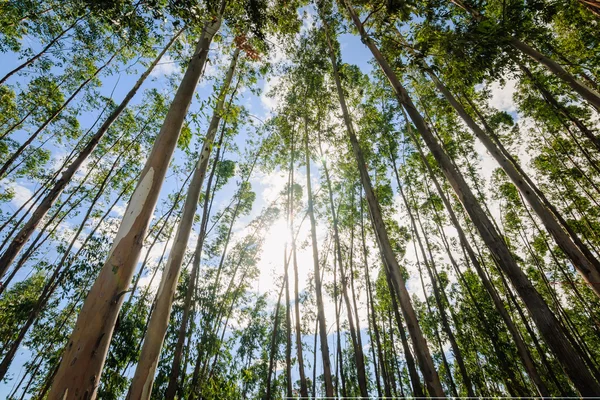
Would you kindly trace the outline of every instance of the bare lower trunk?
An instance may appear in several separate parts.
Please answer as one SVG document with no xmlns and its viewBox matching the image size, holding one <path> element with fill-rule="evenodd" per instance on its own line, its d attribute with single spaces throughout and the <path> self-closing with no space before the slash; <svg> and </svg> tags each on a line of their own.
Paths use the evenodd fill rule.
<svg viewBox="0 0 600 400">
<path fill-rule="evenodd" d="M 206 172 L 211 151 L 220 120 L 225 98 L 232 80 L 240 50 L 236 48 L 215 109 L 187 194 L 182 215 L 168 260 L 163 273 L 157 296 L 156 306 L 150 318 L 150 322 L 141 352 L 140 357 L 127 397 L 129 399 L 148 399 L 151 393 L 154 376 L 163 342 L 167 328 L 184 255 L 192 228 L 197 205 Z"/>
<path fill-rule="evenodd" d="M 500 236 L 483 210 L 464 179 L 433 135 L 394 72 L 376 46 L 370 39 L 360 21 L 352 9 L 348 7 L 353 20 L 361 35 L 362 39 L 369 48 L 392 86 L 399 102 L 406 110 L 460 200 L 483 239 L 500 266 L 507 275 L 527 306 L 541 333 L 581 395 L 600 395 L 600 386 L 585 364 L 580 354 L 576 352 L 566 337 L 558 321 L 548 306 L 516 262 L 506 244 Z M 414 141 L 419 140 L 413 136 Z"/>
<path fill-rule="evenodd" d="M 317 307 L 317 317 L 319 321 L 319 331 L 325 383 L 326 397 L 334 397 L 334 391 L 331 372 L 330 355 L 327 337 L 327 327 L 325 319 L 320 268 L 319 264 L 318 247 L 316 231 L 316 223 L 314 214 L 313 203 L 312 186 L 310 174 L 310 163 L 307 163 L 306 167 L 307 181 L 308 211 L 311 227 L 311 238 L 314 272 L 315 287 Z"/>
<path fill-rule="evenodd" d="M 327 185 L 329 201 L 330 211 L 332 217 L 334 232 L 334 237 L 338 266 L 340 270 L 342 285 L 342 292 L 346 307 L 350 333 L 352 341 L 354 352 L 355 363 L 357 370 L 358 383 L 360 391 L 362 397 L 369 397 L 368 391 L 364 356 L 362 347 L 359 343 L 360 331 L 356 329 L 352 312 L 352 306 L 349 298 L 347 286 L 348 280 L 344 271 L 337 215 L 335 209 L 333 197 L 333 191 L 328 169 L 324 157 L 323 159 L 323 167 Z M 308 140 L 308 133 L 305 133 L 306 164 L 310 163 Z M 350 264 L 352 261 L 352 254 L 350 257 Z M 319 147 L 321 144 L 319 139 Z"/>
<path fill-rule="evenodd" d="M 221 19 L 218 17 L 206 24 L 202 37 L 174 98 L 142 173 L 140 181 L 133 194 L 107 260 L 84 303 L 49 393 L 49 399 L 95 399 L 97 388 L 117 317 L 137 263 L 147 229 L 170 161 L 197 84 L 203 70 L 212 38 L 220 27 Z"/>
<path fill-rule="evenodd" d="M 356 136 L 346 104 L 345 98 L 338 71 L 337 62 L 327 27 L 325 27 L 328 38 L 329 51 L 341 109 L 343 114 L 347 132 L 349 137 L 360 174 L 361 183 L 365 192 L 378 245 L 386 266 L 392 278 L 392 282 L 399 298 L 401 307 L 415 350 L 420 367 L 428 387 L 431 396 L 446 397 L 442 387 L 424 336 L 418 324 L 418 320 L 397 261 L 387 233 L 378 202 L 375 196 L 362 152 Z"/>
<path fill-rule="evenodd" d="M 165 393 L 165 399 L 170 400 L 175 398 L 178 388 L 178 382 L 181 366 L 181 361 L 185 339 L 188 331 L 187 328 L 192 306 L 192 298 L 195 291 L 195 287 L 194 283 L 196 282 L 200 266 L 202 252 L 210 213 L 209 206 L 209 201 L 215 195 L 211 196 L 212 184 L 221 153 L 224 134 L 224 130 L 222 130 L 216 155 L 215 156 L 207 184 L 203 207 L 202 219 L 200 225 L 201 227 L 193 257 L 192 270 L 189 283 L 184 301 L 184 310 L 180 327 L 178 334 L 178 339 L 175 347 L 172 365 L 167 389 Z"/>
</svg>

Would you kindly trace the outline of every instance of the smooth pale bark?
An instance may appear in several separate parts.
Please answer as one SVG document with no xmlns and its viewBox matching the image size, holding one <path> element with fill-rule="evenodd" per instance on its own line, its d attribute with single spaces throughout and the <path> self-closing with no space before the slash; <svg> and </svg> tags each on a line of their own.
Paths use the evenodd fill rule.
<svg viewBox="0 0 600 400">
<path fill-rule="evenodd" d="M 585 254 L 573 241 L 560 223 L 539 197 L 537 188 L 531 188 L 530 180 L 523 177 L 521 168 L 506 158 L 501 150 L 492 138 L 496 138 L 495 134 L 488 125 L 484 124 L 485 130 L 478 125 L 455 97 L 428 65 L 422 59 L 421 64 L 422 68 L 432 80 L 438 89 L 459 115 L 466 124 L 475 134 L 517 188 L 537 215 L 563 252 L 573 261 L 574 266 L 598 296 L 600 296 L 600 263 L 588 250 Z M 407 49 L 413 50 L 398 32 L 397 36 L 403 41 Z"/>
<path fill-rule="evenodd" d="M 453 188 L 462 204 L 499 266 L 506 274 L 526 305 L 531 315 L 548 345 L 562 365 L 566 373 L 583 396 L 593 396 L 600 395 L 600 385 L 595 379 L 585 364 L 581 356 L 569 342 L 559 322 L 546 303 L 516 262 L 506 244 L 484 211 L 460 172 L 456 168 L 447 154 L 437 141 L 407 93 L 397 76 L 366 32 L 354 10 L 349 6 L 347 7 L 364 43 L 368 46 L 390 83 L 400 104 L 404 107 L 446 177 Z M 413 136 L 414 141 L 419 140 Z"/>
<path fill-rule="evenodd" d="M 157 295 L 156 305 L 152 314 L 138 363 L 128 394 L 127 399 L 149 399 L 151 392 L 158 360 L 168 325 L 171 310 L 185 252 L 189 239 L 200 194 L 207 168 L 211 151 L 221 117 L 226 95 L 233 77 L 239 55 L 240 49 L 236 47 L 221 90 L 195 170 L 190 183 L 184 205 L 183 212 L 171 250 L 162 276 Z"/>
<path fill-rule="evenodd" d="M 183 348 L 187 334 L 188 323 L 192 306 L 192 298 L 195 291 L 195 285 L 191 284 L 196 282 L 200 265 L 210 210 L 209 209 L 212 203 L 211 199 L 214 198 L 214 191 L 212 197 L 210 192 L 214 189 L 212 184 L 221 154 L 224 135 L 224 130 L 222 127 L 218 147 L 207 183 L 200 226 L 200 231 L 193 256 L 192 269 L 189 282 L 184 301 L 182 320 L 178 333 L 178 339 L 175 347 L 173 359 L 169 376 L 169 381 L 165 395 L 165 399 L 170 400 L 175 398 L 178 388 L 178 382 L 180 373 Z"/>
<path fill-rule="evenodd" d="M 107 260 L 84 303 L 48 396 L 50 400 L 61 399 L 95 399 L 99 381 L 117 317 L 129 285 L 143 245 L 142 241 L 149 225 L 169 163 L 172 157 L 183 123 L 206 61 L 211 41 L 221 24 L 221 16 L 206 24 L 189 65 L 175 96 L 141 175 L 141 179 L 136 188 L 129 203 Z"/>
<path fill-rule="evenodd" d="M 0 168 L 0 178 L 4 178 L 12 164 L 17 160 L 25 150 L 37 137 L 55 118 L 59 116 L 62 112 L 87 85 L 90 82 L 99 75 L 101 71 L 105 69 L 121 51 L 121 49 L 119 49 L 101 66 L 95 70 L 93 74 L 82 82 L 78 87 L 62 105 L 52 112 L 50 116 L 40 125 L 18 149 L 14 151 L 11 155 Z"/>
<path fill-rule="evenodd" d="M 30 65 L 38 59 L 43 55 L 61 38 L 78 24 L 84 17 L 81 17 L 76 19 L 73 23 L 63 30 L 56 36 L 39 52 L 35 55 L 18 66 L 9 72 L 3 77 L 0 80 L 0 85 L 4 84 L 6 80 L 16 73 Z"/>
<path fill-rule="evenodd" d="M 138 80 L 122 101 L 107 118 L 102 125 L 60 177 L 46 194 L 29 219 L 13 239 L 0 258 L 0 279 L 5 273 L 9 267 L 52 206 L 76 173 L 96 147 L 99 142 L 110 127 L 125 109 L 130 101 L 135 95 L 143 83 L 166 52 L 183 31 L 183 28 L 173 36 L 173 37 Z"/>
<path fill-rule="evenodd" d="M 344 270 L 337 215 L 335 209 L 333 197 L 333 191 L 328 169 L 324 157 L 322 162 L 326 180 L 329 200 L 330 212 L 332 217 L 334 232 L 334 237 L 337 261 L 341 276 L 342 284 L 342 293 L 346 307 L 350 333 L 354 351 L 354 359 L 357 370 L 357 376 L 360 393 L 362 397 L 369 397 L 367 383 L 365 361 L 362 346 L 360 346 L 358 337 L 361 333 L 355 328 L 354 318 L 352 314 L 352 306 L 349 297 L 347 287 L 347 278 Z M 305 140 L 306 164 L 310 163 L 308 140 L 308 132 L 305 132 Z M 351 254 L 350 263 L 352 258 Z"/>
<path fill-rule="evenodd" d="M 418 324 L 418 320 L 397 261 L 386 230 L 379 204 L 374 192 L 362 152 L 352 125 L 352 121 L 346 105 L 345 98 L 339 75 L 336 57 L 327 26 L 325 26 L 331 61 L 340 105 L 343 115 L 345 124 L 360 175 L 361 182 L 366 195 L 372 222 L 380 252 L 387 268 L 392 278 L 392 282 L 400 301 L 400 305 L 413 343 L 421 371 L 425 379 L 430 395 L 438 397 L 445 397 L 445 395 L 436 370 L 424 336 Z"/>
<path fill-rule="evenodd" d="M 534 48 L 515 37 L 508 38 L 510 46 L 537 62 L 551 72 L 569 86 L 583 98 L 591 104 L 595 109 L 600 111 L 600 95 L 586 86 L 578 80 L 555 61 L 541 53 Z M 486 18 L 479 11 L 473 8 L 462 0 L 451 0 L 449 1 L 468 13 L 478 22 L 483 22 Z"/>
<path fill-rule="evenodd" d="M 334 390 L 331 373 L 330 355 L 327 337 L 327 327 L 325 319 L 324 307 L 318 249 L 316 230 L 316 223 L 314 213 L 314 204 L 311 179 L 310 174 L 310 162 L 306 166 L 306 171 L 308 203 L 308 214 L 310 219 L 311 229 L 310 235 L 311 239 L 313 260 L 316 299 L 317 307 L 317 315 L 319 327 L 319 335 L 323 366 L 326 397 L 334 397 Z"/>
<path fill-rule="evenodd" d="M 294 175 L 292 170 L 291 183 L 292 196 L 290 198 L 290 207 L 289 218 L 292 252 L 294 272 L 294 301 L 295 323 L 296 342 L 297 356 L 300 380 L 300 395 L 303 399 L 309 396 L 304 364 L 303 348 L 301 326 L 300 306 L 299 295 L 299 275 L 296 244 L 294 234 L 294 199 L 293 195 Z M 307 160 L 309 158 L 307 149 L 304 149 L 307 151 L 306 156 Z"/>
</svg>

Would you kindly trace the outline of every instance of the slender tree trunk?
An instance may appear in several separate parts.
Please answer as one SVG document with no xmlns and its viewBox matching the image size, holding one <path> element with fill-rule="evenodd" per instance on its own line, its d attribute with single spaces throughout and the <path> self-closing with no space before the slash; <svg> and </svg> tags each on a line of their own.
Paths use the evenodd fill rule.
<svg viewBox="0 0 600 400">
<path fill-rule="evenodd" d="M 333 283 L 334 301 L 334 306 L 336 318 L 335 325 L 336 323 L 336 361 L 335 365 L 336 375 L 336 390 L 339 397 L 339 385 L 341 380 L 341 397 L 347 397 L 346 384 L 346 380 L 342 352 L 341 338 L 340 315 L 342 306 L 342 302 L 338 300 L 339 296 L 337 278 L 337 253 L 334 253 Z"/>
<path fill-rule="evenodd" d="M 272 384 L 273 367 L 274 367 L 277 350 L 277 336 L 279 325 L 279 314 L 282 295 L 285 283 L 283 281 L 279 294 L 276 308 L 274 318 L 274 323 L 273 332 L 271 338 L 268 372 L 267 373 L 266 387 L 265 400 L 271 400 Z"/>
<path fill-rule="evenodd" d="M 170 400 L 174 399 L 177 393 L 178 387 L 178 382 L 184 345 L 188 330 L 188 323 L 192 306 L 192 298 L 195 291 L 195 286 L 191 283 L 196 281 L 200 266 L 202 252 L 210 213 L 209 206 L 209 200 L 214 197 L 214 191 L 211 197 L 212 184 L 220 157 L 225 132 L 223 128 L 220 137 L 219 142 L 207 184 L 206 189 L 203 207 L 202 219 L 200 225 L 200 231 L 193 257 L 192 270 L 190 277 L 190 283 L 187 289 L 184 301 L 184 310 L 180 327 L 178 334 L 178 339 L 175 347 L 172 365 L 167 389 L 165 393 L 165 399 Z"/>
<path fill-rule="evenodd" d="M 115 120 L 118 118 L 162 57 L 180 35 L 183 31 L 183 29 L 177 32 L 144 73 L 140 77 L 121 103 L 108 117 L 87 144 L 54 184 L 50 191 L 46 194 L 29 219 L 19 232 L 12 240 L 8 247 L 0 257 L 0 278 L 4 275 L 27 241 L 52 206 L 84 162 L 96 147 L 99 142 Z"/>
<path fill-rule="evenodd" d="M 306 166 L 306 171 L 308 203 L 308 214 L 310 219 L 311 229 L 311 238 L 314 272 L 315 287 L 317 307 L 317 317 L 319 321 L 319 331 L 324 374 L 326 397 L 334 397 L 334 391 L 331 374 L 331 367 L 329 355 L 329 349 L 327 335 L 327 326 L 325 318 L 320 269 L 319 262 L 317 237 L 316 232 L 316 223 L 314 213 L 314 205 L 310 169 L 310 162 Z"/>
<path fill-rule="evenodd" d="M 392 165 L 397 182 L 398 188 L 407 211 L 415 237 L 423 258 L 423 262 L 428 272 L 432 284 L 434 297 L 436 302 L 442 323 L 442 326 L 448 337 L 466 389 L 469 397 L 475 397 L 471 380 L 466 368 L 462 354 L 455 337 L 451 329 L 446 313 L 446 307 L 440 296 L 440 290 L 432 272 L 435 268 L 434 261 L 430 248 L 426 232 L 423 230 L 417 209 L 414 214 L 412 208 L 404 192 L 402 183 L 398 171 L 394 155 L 390 153 L 390 161 Z M 428 260 L 419 232 L 417 228 L 417 223 L 421 226 L 421 230 L 430 253 L 430 259 Z"/>
<path fill-rule="evenodd" d="M 377 351 L 377 355 L 383 378 L 385 397 L 391 397 L 391 392 L 389 387 L 386 368 L 383 358 L 381 340 L 376 318 L 376 312 L 373 297 L 368 262 L 366 239 L 364 227 L 364 218 L 363 203 L 362 196 L 360 201 L 361 229 L 362 250 L 367 294 L 367 305 L 370 316 L 371 328 L 374 334 Z M 376 369 L 376 375 L 378 387 L 378 392 L 381 392 L 379 377 Z M 404 357 L 413 357 L 409 354 Z M 413 395 L 418 397 L 414 391 Z"/>
<path fill-rule="evenodd" d="M 221 19 L 220 15 L 205 25 L 203 33 L 195 52 L 172 103 L 163 125 L 142 173 L 140 181 L 133 194 L 107 260 L 98 277 L 91 289 L 80 313 L 49 394 L 49 399 L 78 399 L 82 398 L 95 399 L 97 387 L 118 314 L 129 284 L 143 244 L 142 239 L 146 232 L 171 158 L 176 145 L 183 122 L 205 63 L 212 38 L 220 27 Z M 226 4 L 222 2 L 221 13 Z"/>
<path fill-rule="evenodd" d="M 471 117 L 448 89 L 426 63 L 422 61 L 422 67 L 435 84 L 438 89 L 452 106 L 506 173 L 516 187 L 525 198 L 559 246 L 569 257 L 573 261 L 574 265 L 593 290 L 600 296 L 600 263 L 588 250 L 584 253 L 572 240 L 554 216 L 551 210 L 545 207 L 536 190 L 529 185 L 530 179 L 523 178 L 523 171 L 518 165 L 514 165 L 504 154 L 491 137 L 496 136 L 487 123 L 484 123 L 485 132 Z M 397 35 L 404 43 L 406 48 L 411 50 L 410 46 L 398 31 Z"/>
<path fill-rule="evenodd" d="M 352 306 L 349 297 L 347 287 L 347 278 L 344 270 L 339 233 L 338 221 L 335 209 L 333 197 L 333 191 L 328 169 L 324 157 L 323 159 L 323 167 L 327 185 L 330 209 L 333 222 L 335 246 L 336 250 L 338 264 L 340 271 L 342 283 L 342 293 L 344 298 L 347 311 L 350 333 L 353 345 L 355 363 L 357 370 L 358 383 L 360 391 L 361 397 L 369 397 L 367 385 L 366 371 L 363 351 L 362 347 L 359 343 L 359 338 L 360 332 L 356 330 L 352 313 Z M 306 164 L 310 163 L 308 139 L 308 132 L 305 132 L 305 138 Z M 320 140 L 320 131 L 319 134 L 319 146 L 321 145 Z M 350 257 L 350 264 L 352 261 L 352 257 Z"/>
<path fill-rule="evenodd" d="M 182 215 L 168 260 L 163 273 L 157 296 L 156 306 L 151 316 L 149 325 L 141 351 L 140 358 L 127 397 L 129 399 L 149 399 L 151 394 L 154 376 L 169 321 L 173 301 L 184 255 L 192 228 L 197 205 L 207 168 L 211 150 L 221 117 L 226 95 L 233 77 L 240 50 L 236 48 L 232 57 L 231 63 L 221 90 L 196 167 L 189 186 Z"/>
<path fill-rule="evenodd" d="M 294 199 L 293 195 L 294 177 L 293 169 L 292 168 L 291 181 L 291 190 L 289 214 L 290 233 L 292 238 L 291 242 L 294 271 L 294 293 L 295 317 L 296 343 L 298 364 L 300 381 L 300 396 L 303 398 L 308 398 L 308 388 L 306 380 L 304 362 L 300 311 L 299 288 L 299 275 L 297 255 L 296 242 L 294 236 Z M 305 149 L 307 162 L 310 162 L 309 158 L 308 149 Z"/>
<path fill-rule="evenodd" d="M 348 7 L 351 16 L 361 35 L 362 40 L 370 49 L 389 81 L 397 96 L 399 102 L 407 111 L 430 150 L 457 194 L 463 205 L 477 229 L 500 266 L 506 273 L 524 301 L 542 334 L 552 350 L 563 366 L 564 370 L 578 389 L 581 395 L 600 395 L 600 385 L 595 379 L 583 361 L 581 355 L 576 352 L 566 337 L 553 313 L 513 258 L 510 251 L 483 210 L 462 176 L 452 163 L 450 159 L 433 135 L 394 72 L 365 31 L 360 21 L 352 8 Z"/>
<path fill-rule="evenodd" d="M 337 62 L 327 26 L 325 26 L 331 59 L 339 100 L 348 134 L 360 174 L 362 184 L 365 191 L 373 225 L 379 247 L 386 266 L 390 273 L 394 287 L 399 297 L 400 303 L 417 356 L 421 371 L 425 379 L 431 396 L 444 397 L 445 395 L 435 368 L 425 339 L 421 330 L 408 292 L 386 230 L 377 198 L 375 196 L 367 170 L 365 161 L 356 136 L 346 104 L 344 94 L 339 75 Z"/>
</svg>

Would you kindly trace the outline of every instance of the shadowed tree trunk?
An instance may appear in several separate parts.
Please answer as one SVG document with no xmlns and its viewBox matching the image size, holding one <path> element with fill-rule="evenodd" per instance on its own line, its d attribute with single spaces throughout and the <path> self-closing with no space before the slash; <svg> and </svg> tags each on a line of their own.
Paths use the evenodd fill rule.
<svg viewBox="0 0 600 400">
<path fill-rule="evenodd" d="M 400 305 L 413 343 L 421 371 L 425 380 L 431 396 L 445 397 L 439 378 L 429 351 L 427 343 L 419 326 L 417 318 L 408 292 L 386 230 L 377 198 L 375 196 L 362 152 L 358 142 L 346 104 L 344 94 L 339 75 L 335 51 L 326 25 L 325 27 L 331 61 L 340 105 L 344 119 L 346 128 L 360 174 L 361 183 L 365 192 L 378 245 L 386 266 L 392 278 L 392 282 L 400 301 Z M 322 19 L 325 24 L 326 20 L 321 9 Z"/>
<path fill-rule="evenodd" d="M 496 230 L 462 176 L 431 132 L 396 75 L 365 31 L 363 26 L 352 8 L 347 7 L 364 43 L 368 46 L 390 83 L 400 104 L 404 107 L 448 180 L 457 194 L 463 206 L 499 265 L 507 275 L 523 300 L 546 341 L 562 365 L 567 374 L 583 396 L 600 395 L 600 385 L 595 379 L 585 364 L 581 356 L 569 342 L 558 321 L 541 296 L 515 261 L 509 249 Z"/>
</svg>

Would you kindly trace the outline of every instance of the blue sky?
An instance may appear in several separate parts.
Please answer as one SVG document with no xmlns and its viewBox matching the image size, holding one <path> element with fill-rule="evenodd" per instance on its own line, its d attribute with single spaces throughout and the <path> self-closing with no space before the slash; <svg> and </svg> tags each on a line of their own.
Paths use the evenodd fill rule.
<svg viewBox="0 0 600 400">
<path fill-rule="evenodd" d="M 273 293 L 275 278 L 282 273 L 282 251 L 289 233 L 283 219 L 272 224 L 267 234 L 260 262 L 261 275 L 256 283 L 256 291 L 263 293 Z M 261 209 L 272 201 L 283 187 L 288 175 L 278 171 L 267 174 L 256 172 L 250 181 L 257 196 L 251 215 L 240 219 L 235 226 L 234 240 L 241 237 L 247 224 L 260 213 Z M 258 86 L 264 89 L 262 94 L 256 95 L 246 89 L 237 102 L 247 107 L 250 113 L 264 120 L 277 108 L 277 98 L 269 98 L 266 93 L 278 83 L 276 76 L 258 81 Z M 118 103 L 133 85 L 145 67 L 138 65 L 137 69 L 120 67 L 121 73 L 102 77 L 101 94 L 108 97 L 114 89 L 113 99 Z M 212 62 L 197 89 L 197 96 L 190 109 L 197 110 L 201 102 L 212 94 L 214 79 L 220 79 L 228 57 L 220 54 L 221 50 L 217 44 L 213 44 L 210 58 Z M 342 59 L 346 63 L 358 65 L 365 74 L 371 71 L 371 54 L 356 36 L 349 34 L 341 34 L 340 39 Z M 167 87 L 167 76 L 180 74 L 180 68 L 171 55 L 166 54 L 152 74 L 152 79 L 146 81 L 138 94 L 131 103 L 133 107 L 143 100 L 142 91 L 153 87 L 163 92 Z M 35 188 L 35 183 L 20 179 L 15 182 L 0 181 L 0 185 L 11 185 L 16 192 L 15 200 L 2 205 L 4 212 L 15 211 Z M 491 104 L 500 109 L 513 112 L 512 93 L 515 84 L 509 81 L 506 88 L 492 86 L 493 95 Z M 300 278 L 301 290 L 305 287 L 312 267 L 310 247 L 299 250 Z M 230 201 L 240 177 L 234 177 L 218 194 L 215 200 L 216 209 L 221 209 Z M 15 54 L 5 54 L 0 65 L 0 77 L 22 62 Z M 9 373 L 19 376 L 22 364 L 30 357 L 28 349 L 21 349 Z M 161 199 L 176 191 L 182 183 L 180 179 L 166 179 L 161 194 Z M 82 114 L 79 120 L 84 131 L 97 118 L 97 111 Z M 46 146 L 56 158 L 62 156 L 70 150 L 50 141 Z M 319 165 L 312 165 L 313 190 L 319 190 Z M 19 82 L 25 86 L 29 79 L 26 75 L 10 78 L 8 83 L 12 85 Z M 0 397 L 6 396 L 15 381 L 0 385 Z M 235 142 L 243 149 L 248 132 L 243 129 Z M 409 280 L 409 289 L 416 294 L 421 293 L 420 284 L 415 280 Z M 308 28 L 314 20 L 314 12 L 309 9 L 304 22 L 304 29 Z M 68 219 L 63 229 L 73 229 L 79 221 L 78 217 Z M 23 43 L 35 50 L 40 49 L 40 44 L 26 37 Z M 308 238 L 308 222 L 301 228 L 300 242 Z M 319 225 L 318 236 L 321 242 L 325 241 L 326 227 Z M 118 217 L 124 210 L 127 203 L 121 202 L 112 216 Z M 329 301 L 327 315 L 328 323 L 333 323 L 333 307 Z M 183 154 L 178 149 L 174 158 L 174 163 L 182 164 Z M 305 177 L 303 171 L 298 170 L 296 179 L 304 185 Z M 44 257 L 52 259 L 57 255 L 50 246 Z M 23 131 L 14 135 L 14 139 L 23 141 L 26 135 Z M 410 243 L 407 248 L 406 259 L 414 259 Z M 24 277 L 31 272 L 32 268 L 25 268 L 18 277 Z M 312 347 L 312 335 L 305 338 L 307 347 Z M 196 135 L 192 140 L 192 146 L 200 145 Z M 361 327 L 366 327 L 365 315 L 361 315 Z M 330 347 L 334 348 L 334 335 L 330 334 Z M 276 46 L 272 57 L 281 58 Z M 197 236 L 195 232 L 189 241 L 192 246 Z M 484 168 L 484 174 L 490 173 L 494 168 Z M 163 248 L 159 248 L 154 256 L 158 257 Z M 200 131 L 206 130 L 206 120 Z M 148 276 L 142 282 L 148 285 Z M 169 40 L 169 35 L 165 35 L 164 41 Z M 157 286 L 159 277 L 152 285 Z M 489 158 L 483 160 L 484 166 Z M 369 343 L 365 336 L 364 343 Z"/>
</svg>

